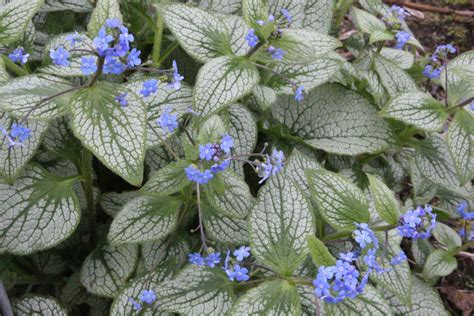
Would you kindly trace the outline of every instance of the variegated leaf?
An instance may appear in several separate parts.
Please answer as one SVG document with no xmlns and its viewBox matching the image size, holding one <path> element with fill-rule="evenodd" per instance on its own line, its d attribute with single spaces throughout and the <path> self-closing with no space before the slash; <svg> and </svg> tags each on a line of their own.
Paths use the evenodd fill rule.
<svg viewBox="0 0 474 316">
<path fill-rule="evenodd" d="M 139 195 L 139 191 L 126 191 L 121 193 L 113 192 L 109 192 L 101 194 L 99 203 L 102 208 L 109 216 L 114 217 L 120 212 L 125 204 Z"/>
<path fill-rule="evenodd" d="M 120 4 L 119 0 L 98 0 L 92 13 L 87 28 L 89 34 L 93 39 L 104 25 L 105 27 L 106 20 L 110 18 L 117 18 L 122 20 L 122 15 L 120 11 Z"/>
<path fill-rule="evenodd" d="M 303 28 L 307 28 L 312 29 L 320 33 L 328 34 L 331 26 L 333 16 L 334 0 L 307 0 L 305 4 L 304 12 L 303 25 L 302 23 Z"/>
<path fill-rule="evenodd" d="M 409 69 L 413 66 L 414 62 L 414 54 L 409 51 L 402 50 L 398 49 L 384 47 L 380 52 L 381 56 L 385 57 L 388 60 L 397 65 L 402 69 Z"/>
<path fill-rule="evenodd" d="M 91 4 L 89 0 L 46 0 L 44 5 L 41 7 L 40 12 L 49 12 L 62 11 L 69 10 L 75 12 L 89 12 L 93 10 L 93 6 Z"/>
<path fill-rule="evenodd" d="M 412 78 L 403 70 L 401 68 L 385 58 L 380 56 L 375 59 L 375 69 L 379 77 L 382 84 L 385 88 L 391 97 L 395 97 L 403 93 L 420 91 L 418 87 Z"/>
<path fill-rule="evenodd" d="M 211 207 L 203 204 L 204 216 L 204 224 L 207 235 L 213 240 L 227 244 L 232 244 L 239 245 L 248 244 L 249 241 L 248 234 L 247 220 L 225 216 L 221 214 L 221 212 L 215 210 Z"/>
<path fill-rule="evenodd" d="M 190 164 L 189 161 L 183 160 L 179 160 L 181 161 L 173 162 L 155 172 L 151 175 L 149 180 L 143 187 L 141 191 L 146 193 L 155 194 L 166 195 L 170 195 L 179 191 L 191 183 L 187 178 L 184 169 Z"/>
<path fill-rule="evenodd" d="M 0 43 L 5 44 L 9 44 L 21 38 L 32 18 L 38 11 L 43 4 L 45 0 L 16 0 L 0 6 Z"/>
<path fill-rule="evenodd" d="M 458 109 L 449 127 L 447 135 L 447 143 L 460 184 L 463 185 L 470 181 L 474 176 L 474 119 L 473 115 L 463 109 Z"/>
<path fill-rule="evenodd" d="M 388 223 L 393 225 L 397 223 L 400 217 L 399 210 L 399 204 L 395 197 L 394 193 L 380 180 L 373 176 L 369 174 L 367 174 L 369 181 L 370 192 L 374 200 L 375 204 L 375 208 L 380 217 Z"/>
<path fill-rule="evenodd" d="M 219 13 L 224 14 L 236 14 L 240 10 L 242 2 L 242 0 L 203 0 L 199 1 L 199 6 L 206 9 Z"/>
<path fill-rule="evenodd" d="M 458 233 L 450 227 L 447 225 L 440 222 L 439 221 L 433 231 L 433 235 L 438 242 L 439 242 L 450 250 L 454 250 L 455 248 L 460 246 L 462 245 L 462 241 Z"/>
<path fill-rule="evenodd" d="M 368 284 L 364 289 L 364 293 L 353 299 L 347 299 L 338 304 L 324 304 L 324 310 L 327 316 L 338 316 L 342 315 L 347 316 L 372 315 L 393 315 L 390 306 L 380 293 L 373 287 Z"/>
<path fill-rule="evenodd" d="M 149 272 L 156 271 L 158 272 L 157 278 L 161 280 L 167 279 L 167 280 L 171 279 L 188 260 L 187 256 L 190 252 L 190 245 L 184 237 L 186 237 L 178 234 L 165 238 L 164 238 L 157 241 L 144 243 L 142 246 L 142 251 L 144 268 Z"/>
<path fill-rule="evenodd" d="M 445 250 L 437 249 L 430 253 L 427 258 L 423 270 L 423 275 L 427 280 L 431 279 L 435 277 L 446 276 L 452 273 L 458 266 L 457 261 L 451 253 Z"/>
<path fill-rule="evenodd" d="M 13 301 L 12 306 L 13 311 L 15 315 L 33 315 L 56 316 L 67 316 L 68 314 L 66 309 L 60 305 L 56 299 L 52 297 L 36 295 L 31 294 L 23 297 L 22 299 Z"/>
</svg>

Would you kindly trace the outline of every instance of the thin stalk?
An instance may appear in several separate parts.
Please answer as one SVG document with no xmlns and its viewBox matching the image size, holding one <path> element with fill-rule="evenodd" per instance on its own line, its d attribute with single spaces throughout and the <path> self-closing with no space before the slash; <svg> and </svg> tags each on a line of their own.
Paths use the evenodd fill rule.
<svg viewBox="0 0 474 316">
<path fill-rule="evenodd" d="M 454 255 L 465 250 L 466 250 L 471 247 L 474 247 L 474 241 L 470 241 L 452 250 L 451 253 Z"/>
<path fill-rule="evenodd" d="M 260 40 L 256 45 L 249 50 L 245 56 L 247 58 L 249 58 L 257 52 L 266 42 L 267 41 L 264 41 Z"/>
<path fill-rule="evenodd" d="M 92 87 L 97 81 L 99 77 L 102 73 L 105 60 L 105 58 L 103 57 L 99 57 L 99 62 L 97 66 L 97 70 L 96 72 L 87 85 L 87 86 Z"/>
<path fill-rule="evenodd" d="M 341 232 L 337 232 L 326 236 L 322 238 L 322 241 L 330 241 L 335 240 L 346 237 L 350 237 L 352 233 L 352 231 L 343 231 Z M 383 231 L 392 229 L 397 227 L 397 225 L 388 225 L 386 226 L 381 226 L 373 228 L 371 229 L 374 231 Z"/>
<path fill-rule="evenodd" d="M 179 43 L 177 42 L 173 42 L 161 55 L 158 61 L 158 64 L 161 64 L 175 49 L 179 47 Z"/>
<path fill-rule="evenodd" d="M 447 112 L 451 112 L 455 109 L 461 107 L 463 107 L 469 104 L 474 101 L 474 97 L 472 97 L 458 104 L 447 108 L 446 110 Z"/>
<path fill-rule="evenodd" d="M 200 185 L 196 183 L 197 198 L 198 218 L 199 222 L 199 226 L 201 241 L 205 251 L 207 251 L 207 247 L 205 235 L 204 231 L 203 216 L 201 205 L 200 189 Z"/>
<path fill-rule="evenodd" d="M 93 189 L 92 174 L 93 170 L 92 165 L 92 154 L 88 149 L 83 148 L 81 166 L 81 173 L 83 178 L 82 185 L 84 190 L 87 203 L 88 212 L 89 216 L 89 240 L 91 244 L 95 245 L 97 240 L 96 221 L 96 211 L 95 207 Z"/>
<path fill-rule="evenodd" d="M 164 22 L 159 10 L 157 10 L 156 15 L 156 29 L 155 33 L 154 40 L 152 55 L 152 60 L 153 64 L 155 67 L 159 67 L 160 63 L 160 58 L 162 41 L 164 25 Z"/>
<path fill-rule="evenodd" d="M 30 74 L 27 71 L 16 64 L 7 57 L 3 55 L 2 54 L 2 58 L 8 70 L 9 70 L 18 76 L 22 76 Z"/>
<path fill-rule="evenodd" d="M 448 74 L 447 57 L 447 53 L 444 58 L 444 62 L 445 72 L 444 70 L 445 76 L 445 94 L 446 92 L 445 101 L 445 106 L 447 109 L 448 105 Z"/>
</svg>

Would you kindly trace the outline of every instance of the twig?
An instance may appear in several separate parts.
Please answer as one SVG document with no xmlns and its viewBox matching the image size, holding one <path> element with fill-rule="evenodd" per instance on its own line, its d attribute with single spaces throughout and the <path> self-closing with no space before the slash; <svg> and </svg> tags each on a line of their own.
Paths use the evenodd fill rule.
<svg viewBox="0 0 474 316">
<path fill-rule="evenodd" d="M 198 184 L 196 184 L 197 194 L 197 202 L 198 214 L 199 226 L 201 241 L 205 251 L 207 251 L 207 247 L 205 235 L 204 231 L 203 218 L 202 210 L 201 206 L 200 191 L 200 185 Z"/>
<path fill-rule="evenodd" d="M 2 313 L 1 314 L 5 316 L 13 316 L 13 311 L 5 288 L 2 281 L 0 281 L 0 309 Z"/>
<path fill-rule="evenodd" d="M 427 4 L 415 3 L 407 1 L 388 0 L 386 3 L 391 4 L 396 4 L 410 8 L 416 9 L 418 10 L 438 13 L 445 14 L 453 14 L 465 17 L 474 17 L 474 11 L 469 11 L 453 10 L 447 7 L 435 7 Z"/>
</svg>

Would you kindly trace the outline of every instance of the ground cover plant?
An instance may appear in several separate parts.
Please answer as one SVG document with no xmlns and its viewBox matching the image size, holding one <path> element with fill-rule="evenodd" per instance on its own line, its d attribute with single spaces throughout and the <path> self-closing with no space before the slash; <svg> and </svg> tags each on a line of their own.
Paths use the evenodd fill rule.
<svg viewBox="0 0 474 316">
<path fill-rule="evenodd" d="M 304 0 L 288 1 L 236 0 L 183 3 L 166 1 L 68 0 L 0 0 L 0 175 L 0 307 L 4 315 L 312 315 L 449 315 L 435 284 L 456 270 L 461 259 L 472 259 L 474 213 L 472 209 L 474 78 L 474 51 L 460 53 L 453 43 L 441 43 L 432 50 L 423 47 L 406 24 L 407 10 L 375 0 L 359 1 Z M 352 20 L 355 31 L 337 37 L 344 15 Z"/>
</svg>

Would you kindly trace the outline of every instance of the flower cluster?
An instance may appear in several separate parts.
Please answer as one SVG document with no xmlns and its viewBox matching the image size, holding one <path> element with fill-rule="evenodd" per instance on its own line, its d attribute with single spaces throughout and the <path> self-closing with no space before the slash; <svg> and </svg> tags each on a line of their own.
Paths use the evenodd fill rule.
<svg viewBox="0 0 474 316">
<path fill-rule="evenodd" d="M 16 123 L 13 123 L 9 132 L 3 127 L 0 126 L 0 130 L 9 143 L 8 146 L 10 148 L 16 146 L 24 146 L 23 142 L 31 136 L 30 133 L 30 129 L 26 127 Z"/>
<path fill-rule="evenodd" d="M 247 281 L 250 278 L 248 274 L 248 269 L 240 266 L 239 264 L 234 264 L 233 267 L 230 267 L 229 262 L 234 259 L 231 258 L 231 252 L 232 251 L 228 250 L 224 262 L 223 268 L 228 276 L 229 280 L 233 281 L 235 280 L 239 282 Z M 206 266 L 211 268 L 215 267 L 221 263 L 220 253 L 213 252 L 206 257 L 202 257 L 202 255 L 198 253 L 189 254 L 188 257 L 189 263 L 198 265 L 199 266 Z M 246 258 L 250 256 L 250 247 L 246 246 L 242 246 L 233 252 L 236 261 L 240 263 Z"/>
<path fill-rule="evenodd" d="M 410 15 L 406 10 L 399 6 L 395 5 L 394 5 L 390 7 L 386 13 L 382 18 L 383 21 L 390 27 L 396 29 L 400 28 L 401 25 L 405 18 Z"/>
<path fill-rule="evenodd" d="M 200 161 L 198 168 L 193 164 L 184 169 L 188 179 L 200 184 L 207 184 L 214 176 L 214 175 L 227 169 L 230 165 L 231 160 L 229 156 L 231 152 L 231 149 L 234 145 L 234 141 L 232 137 L 228 135 L 224 135 L 221 139 L 219 143 L 210 143 L 203 145 L 199 145 L 199 155 Z M 208 164 L 212 163 L 209 169 L 201 170 L 199 167 Z"/>
<path fill-rule="evenodd" d="M 161 116 L 157 119 L 157 123 L 162 129 L 165 134 L 170 133 L 172 133 L 178 126 L 177 115 L 173 114 L 171 114 L 171 109 L 169 106 L 165 107 Z"/>
<path fill-rule="evenodd" d="M 356 252 L 341 253 L 334 266 L 319 266 L 318 273 L 316 278 L 313 282 L 315 294 L 328 303 L 338 303 L 347 298 L 354 298 L 363 292 L 370 275 L 374 271 L 379 274 L 390 270 L 383 269 L 377 261 L 376 255 L 379 248 L 379 243 L 373 231 L 369 228 L 367 224 L 364 223 L 360 224 L 356 224 L 357 228 L 353 233 L 354 238 L 360 249 Z M 367 266 L 367 272 L 362 276 L 355 264 L 359 256 L 365 248 L 367 251 L 363 257 L 363 261 Z M 398 255 L 394 256 L 390 262 L 393 265 L 400 264 L 408 259 L 402 250 Z"/>
<path fill-rule="evenodd" d="M 424 208 L 420 206 L 413 210 L 409 210 L 401 216 L 399 225 L 397 228 L 400 236 L 409 238 L 418 239 L 426 239 L 431 235 L 431 231 L 435 228 L 436 224 L 436 214 L 433 213 L 430 205 L 426 205 Z"/>
<path fill-rule="evenodd" d="M 396 39 L 397 39 L 396 43 L 394 47 L 396 49 L 402 49 L 410 39 L 411 38 L 411 34 L 407 32 L 403 31 L 398 31 L 395 35 Z"/>
<path fill-rule="evenodd" d="M 471 226 L 469 233 L 469 236 L 467 236 L 467 240 L 474 240 L 474 226 Z M 461 238 L 465 238 L 466 236 L 466 228 L 463 227 L 458 230 L 458 233 Z"/>
<path fill-rule="evenodd" d="M 457 211 L 459 213 L 461 218 L 465 220 L 474 220 L 474 212 L 466 212 L 467 208 L 468 208 L 468 204 L 465 200 L 458 204 Z"/>
<path fill-rule="evenodd" d="M 271 155 L 266 154 L 265 158 L 262 162 L 258 161 L 256 163 L 256 168 L 258 175 L 262 178 L 258 183 L 262 183 L 272 175 L 276 175 L 279 171 L 280 172 L 284 165 L 284 152 L 274 149 Z"/>
<path fill-rule="evenodd" d="M 139 296 L 139 298 L 140 302 L 145 303 L 149 305 L 153 304 L 156 301 L 157 297 L 153 290 L 143 290 L 142 291 Z M 138 302 L 131 298 L 128 300 L 132 303 L 134 310 L 139 311 L 142 309 L 142 304 Z"/>
<path fill-rule="evenodd" d="M 429 63 L 425 67 L 422 74 L 430 79 L 435 79 L 440 77 L 442 71 L 445 66 L 446 59 L 449 53 L 456 53 L 456 48 L 450 44 L 440 45 L 436 48 L 435 52 L 431 55 Z"/>
<path fill-rule="evenodd" d="M 30 55 L 31 54 L 25 54 L 24 52 L 24 48 L 22 47 L 17 47 L 13 52 L 8 55 L 9 59 L 16 63 L 20 63 L 22 65 L 26 64 Z"/>
</svg>

